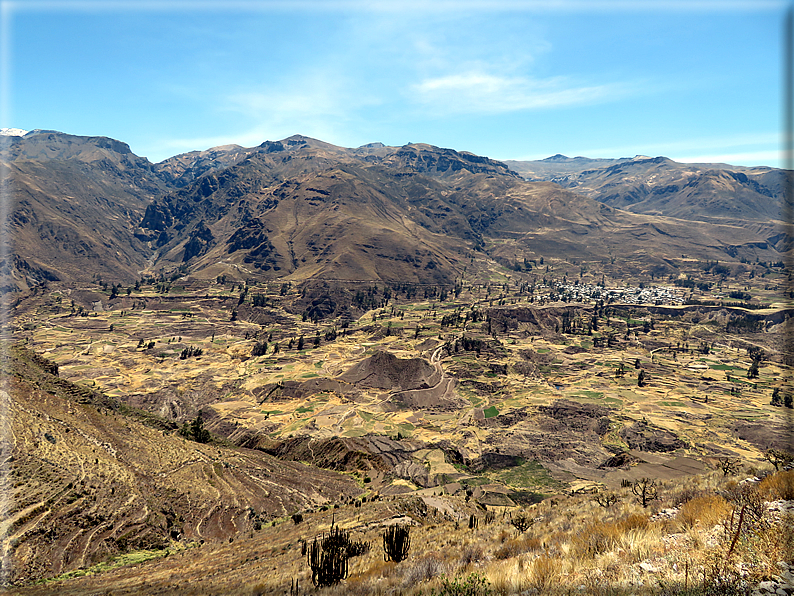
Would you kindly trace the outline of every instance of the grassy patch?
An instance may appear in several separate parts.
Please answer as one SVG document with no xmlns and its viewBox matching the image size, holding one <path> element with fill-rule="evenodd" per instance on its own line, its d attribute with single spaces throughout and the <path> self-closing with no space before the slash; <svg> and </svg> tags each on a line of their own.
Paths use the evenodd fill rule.
<svg viewBox="0 0 794 596">
<path fill-rule="evenodd" d="M 489 407 L 484 409 L 483 412 L 485 418 L 490 418 L 495 417 L 499 415 L 499 410 L 493 405 Z"/>
<path fill-rule="evenodd" d="M 167 556 L 172 553 L 171 549 L 163 549 L 161 550 L 145 550 L 137 551 L 116 556 L 104 562 L 99 563 L 88 568 L 73 570 L 56 577 L 40 580 L 35 584 L 45 584 L 58 581 L 63 581 L 88 575 L 92 575 L 120 567 L 129 565 L 142 563 L 150 560 Z"/>
<path fill-rule="evenodd" d="M 496 479 L 509 486 L 517 488 L 548 489 L 552 492 L 556 492 L 563 489 L 564 485 L 552 477 L 548 470 L 543 467 L 538 461 L 527 461 L 517 466 L 498 472 L 495 476 Z"/>
<path fill-rule="evenodd" d="M 601 399 L 604 397 L 604 393 L 602 392 L 588 390 L 584 390 L 578 392 L 574 394 L 574 396 L 581 397 L 589 399 Z"/>
</svg>

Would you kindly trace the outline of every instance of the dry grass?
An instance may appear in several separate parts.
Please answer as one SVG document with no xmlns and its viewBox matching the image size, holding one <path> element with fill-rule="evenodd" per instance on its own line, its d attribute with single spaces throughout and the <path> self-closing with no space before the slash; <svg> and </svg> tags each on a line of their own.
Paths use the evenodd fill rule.
<svg viewBox="0 0 794 596">
<path fill-rule="evenodd" d="M 682 530 L 695 527 L 698 523 L 704 528 L 709 528 L 722 521 L 730 514 L 731 508 L 729 504 L 723 497 L 716 495 L 706 495 L 696 497 L 684 503 L 680 508 L 677 516 L 677 520 Z"/>
<path fill-rule="evenodd" d="M 449 521 L 429 521 L 429 517 L 414 516 L 418 524 L 411 529 L 411 548 L 408 559 L 398 564 L 383 561 L 378 522 L 404 510 L 412 497 L 398 497 L 355 509 L 345 506 L 336 511 L 336 522 L 349 527 L 359 524 L 356 537 L 373 543 L 372 551 L 351 561 L 349 577 L 340 585 L 316 591 L 327 596 L 378 594 L 399 594 L 409 596 L 450 593 L 474 577 L 483 578 L 492 595 L 579 593 L 599 595 L 646 594 L 642 591 L 663 581 L 667 585 L 696 586 L 700 595 L 704 579 L 711 590 L 717 581 L 738 581 L 737 568 L 755 583 L 778 572 L 776 561 L 787 560 L 792 547 L 791 520 L 783 516 L 753 520 L 747 512 L 741 524 L 737 524 L 742 505 L 721 495 L 745 495 L 733 481 L 716 477 L 703 478 L 704 492 L 686 501 L 673 519 L 652 521 L 647 512 L 628 500 L 606 511 L 584 496 L 558 497 L 556 506 L 547 501 L 524 511 L 537 520 L 526 534 L 517 537 L 506 517 L 473 531 Z M 303 593 L 313 592 L 306 563 L 297 544 L 298 533 L 305 537 L 327 528 L 330 513 L 311 515 L 298 527 L 290 522 L 266 529 L 258 536 L 229 545 L 197 547 L 191 551 L 191 561 L 199 568 L 216 570 L 212 574 L 196 575 L 191 582 L 175 589 L 166 570 L 179 573 L 173 557 L 141 564 L 140 573 L 150 578 L 150 586 L 170 587 L 168 592 L 176 595 L 222 593 L 247 595 L 288 593 L 291 580 L 299 579 Z M 754 492 L 777 496 L 778 485 L 786 486 L 787 478 L 772 478 Z M 75 595 L 88 577 L 72 581 Z M 464 501 L 456 502 L 462 516 L 469 516 Z M 667 488 L 675 494 L 683 488 L 672 484 Z M 217 561 L 224 561 L 225 571 L 218 571 Z M 105 586 L 112 585 L 112 572 L 108 573 Z M 253 554 L 269 553 L 254 560 Z M 737 542 L 728 555 L 734 536 Z"/>
<path fill-rule="evenodd" d="M 762 496 L 767 500 L 794 500 L 794 470 L 789 470 L 770 475 L 763 479 L 758 485 L 758 489 Z"/>
</svg>

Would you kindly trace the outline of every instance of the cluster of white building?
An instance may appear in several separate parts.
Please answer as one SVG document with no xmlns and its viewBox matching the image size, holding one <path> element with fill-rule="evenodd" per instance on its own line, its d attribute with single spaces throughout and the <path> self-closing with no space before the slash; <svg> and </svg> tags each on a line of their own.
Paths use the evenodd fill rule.
<svg viewBox="0 0 794 596">
<path fill-rule="evenodd" d="M 581 284 L 567 284 L 548 289 L 551 296 L 555 294 L 559 297 L 568 296 L 568 301 L 577 302 L 595 302 L 601 300 L 605 304 L 612 303 L 635 304 L 668 305 L 679 305 L 684 303 L 683 291 L 679 288 L 664 286 L 624 288 L 605 288 L 597 285 Z M 542 291 L 547 287 L 541 286 Z"/>
</svg>

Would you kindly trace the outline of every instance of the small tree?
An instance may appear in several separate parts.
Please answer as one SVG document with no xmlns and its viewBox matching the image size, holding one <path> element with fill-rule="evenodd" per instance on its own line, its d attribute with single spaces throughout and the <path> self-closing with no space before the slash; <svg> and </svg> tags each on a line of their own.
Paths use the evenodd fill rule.
<svg viewBox="0 0 794 596">
<path fill-rule="evenodd" d="M 658 493 L 656 481 L 645 477 L 634 482 L 631 489 L 633 494 L 637 497 L 637 501 L 645 508 L 647 508 L 651 501 L 658 499 Z"/>
<path fill-rule="evenodd" d="M 719 460 L 719 464 L 724 476 L 738 473 L 740 465 L 740 458 L 721 457 Z"/>
<path fill-rule="evenodd" d="M 638 387 L 644 387 L 647 383 L 647 376 L 644 370 L 640 370 L 637 383 Z"/>
<path fill-rule="evenodd" d="M 410 548 L 410 530 L 409 526 L 395 525 L 388 528 L 383 535 L 384 560 L 398 563 L 406 559 Z"/>
<path fill-rule="evenodd" d="M 618 502 L 619 498 L 617 495 L 611 492 L 604 492 L 602 493 L 596 493 L 593 498 L 596 503 L 605 508 L 607 508 L 614 504 Z"/>
<path fill-rule="evenodd" d="M 759 374 L 759 361 L 754 359 L 749 369 L 748 370 L 747 377 L 751 379 L 754 378 L 758 378 Z"/>
<path fill-rule="evenodd" d="M 783 401 L 780 395 L 780 388 L 776 386 L 773 390 L 770 404 L 774 406 L 779 407 L 783 405 Z"/>
<path fill-rule="evenodd" d="M 519 533 L 523 533 L 532 525 L 533 521 L 526 513 L 522 511 L 516 515 L 511 518 L 510 522 L 516 529 Z"/>
<path fill-rule="evenodd" d="M 778 449 L 769 449 L 764 452 L 764 457 L 774 466 L 776 471 L 778 471 L 781 465 L 785 466 L 794 461 L 794 455 L 784 450 Z"/>
</svg>

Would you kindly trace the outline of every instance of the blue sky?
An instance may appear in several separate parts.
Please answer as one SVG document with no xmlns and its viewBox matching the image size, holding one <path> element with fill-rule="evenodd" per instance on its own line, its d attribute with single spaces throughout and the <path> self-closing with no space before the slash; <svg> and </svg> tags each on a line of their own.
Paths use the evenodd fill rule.
<svg viewBox="0 0 794 596">
<path fill-rule="evenodd" d="M 723 161 L 736 164 L 780 166 L 783 16 L 788 4 L 777 0 L 729 1 L 491 1 L 469 0 L 205 2 L 11 1 L 1 0 L 3 69 L 0 127 L 56 129 L 73 134 L 110 136 L 128 143 L 134 152 L 156 162 L 177 153 L 231 143 L 249 146 L 299 133 L 349 148 L 378 140 L 388 145 L 423 142 L 503 159 L 537 159 L 558 153 L 596 157 L 664 155 L 680 161 Z"/>
</svg>

